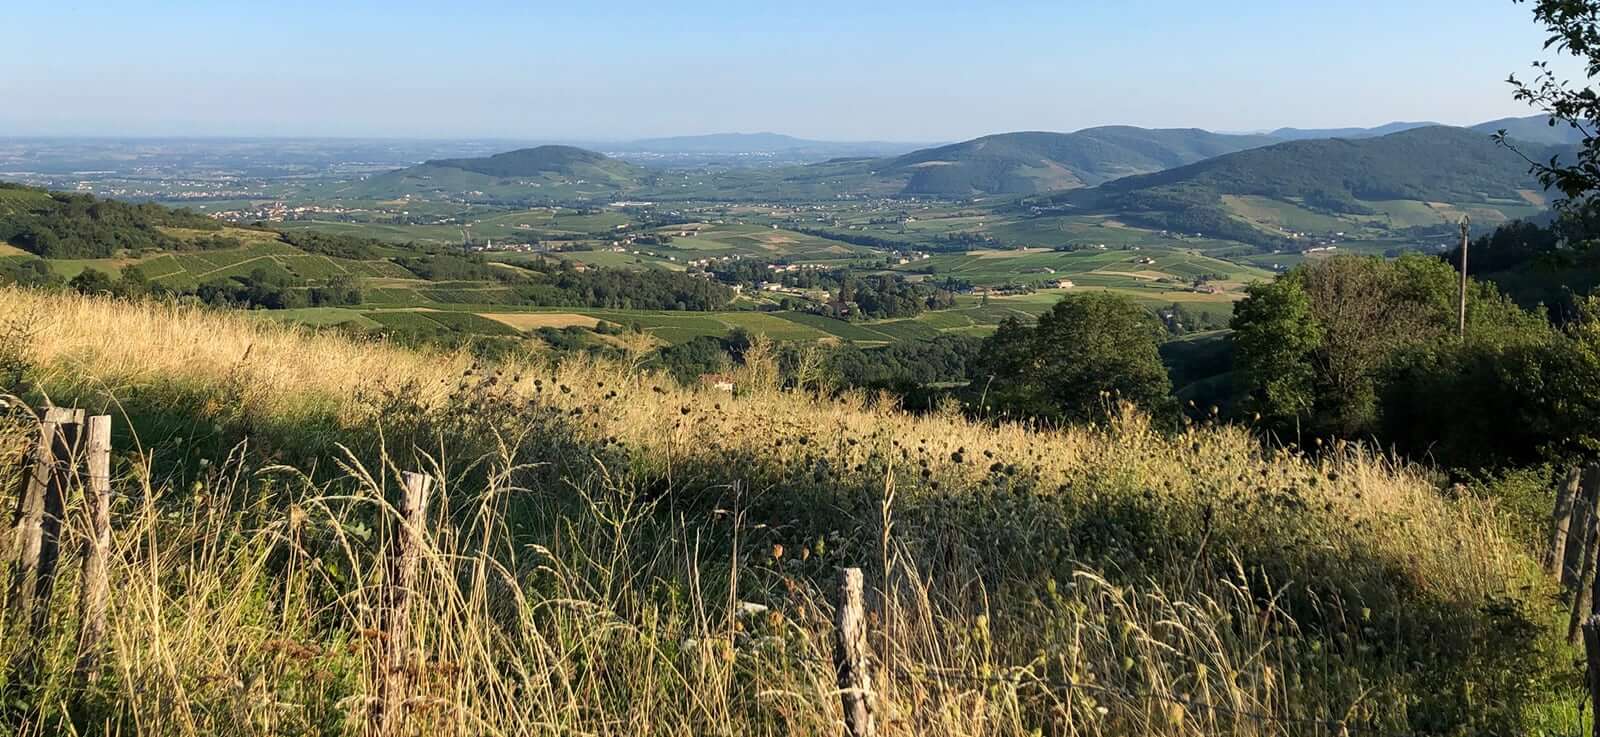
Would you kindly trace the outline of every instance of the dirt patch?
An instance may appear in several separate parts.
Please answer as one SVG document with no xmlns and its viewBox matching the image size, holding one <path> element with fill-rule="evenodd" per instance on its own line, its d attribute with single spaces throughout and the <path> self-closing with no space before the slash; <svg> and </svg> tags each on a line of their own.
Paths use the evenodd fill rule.
<svg viewBox="0 0 1600 737">
<path fill-rule="evenodd" d="M 478 313 L 482 316 L 520 330 L 529 331 L 544 327 L 561 328 L 576 326 L 594 328 L 599 322 L 596 318 L 572 313 Z"/>
</svg>

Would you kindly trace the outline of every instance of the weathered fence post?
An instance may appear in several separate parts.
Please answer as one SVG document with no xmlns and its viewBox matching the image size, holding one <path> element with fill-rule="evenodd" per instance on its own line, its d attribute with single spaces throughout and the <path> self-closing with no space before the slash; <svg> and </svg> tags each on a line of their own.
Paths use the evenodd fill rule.
<svg viewBox="0 0 1600 737">
<path fill-rule="evenodd" d="M 1552 527 L 1546 551 L 1545 567 L 1548 574 L 1552 576 L 1559 576 L 1566 557 L 1570 526 L 1573 519 L 1573 509 L 1578 497 L 1582 475 L 1582 465 L 1573 465 L 1557 492 L 1552 518 Z"/>
<path fill-rule="evenodd" d="M 1600 615 L 1588 617 L 1581 626 L 1586 655 L 1587 666 L 1586 679 L 1589 690 L 1590 705 L 1600 704 Z M 1592 721 L 1591 737 L 1600 737 L 1600 713 Z"/>
<path fill-rule="evenodd" d="M 1578 471 L 1579 479 L 1579 490 L 1574 498 L 1572 515 L 1560 578 L 1560 584 L 1564 590 L 1571 590 L 1577 585 L 1580 575 L 1587 542 L 1586 531 L 1590 529 L 1595 503 L 1594 495 L 1597 490 L 1594 485 L 1582 483 L 1583 479 L 1587 474 L 1585 467 L 1580 466 Z"/>
<path fill-rule="evenodd" d="M 841 569 L 837 607 L 834 660 L 847 734 L 851 737 L 876 737 L 872 702 L 872 693 L 863 588 L 863 574 L 860 568 Z"/>
<path fill-rule="evenodd" d="M 100 645 L 105 626 L 108 590 L 108 563 L 111 540 L 110 515 L 111 487 L 110 482 L 111 416 L 101 415 L 89 418 L 87 429 L 87 456 L 88 482 L 84 489 L 84 509 L 88 536 L 83 551 L 80 587 L 80 622 L 75 675 L 80 683 L 93 682 L 98 676 Z"/>
<path fill-rule="evenodd" d="M 375 713 L 369 723 L 370 733 L 381 737 L 397 734 L 402 723 L 404 703 L 409 682 L 407 664 L 410 654 L 411 632 L 411 595 L 416 585 L 418 568 L 424 545 L 424 527 L 429 497 L 434 479 L 423 474 L 407 472 L 403 474 L 403 497 L 399 510 L 399 533 L 389 548 L 388 577 L 382 596 L 383 601 L 381 642 L 377 657 L 379 697 L 374 706 Z"/>
<path fill-rule="evenodd" d="M 60 557 L 60 534 L 65 515 L 66 503 L 70 487 L 78 472 L 77 463 L 80 453 L 80 441 L 85 414 L 83 410 L 66 410 L 55 434 L 54 456 L 44 500 L 38 564 L 33 609 L 32 630 L 36 638 L 46 631 L 49 621 L 49 605 L 53 594 Z"/>
<path fill-rule="evenodd" d="M 55 571 L 59 557 L 59 537 L 67 490 L 71 482 L 83 415 L 83 410 L 49 407 L 41 411 L 40 429 L 18 503 L 14 528 L 15 564 L 8 596 L 11 607 L 7 613 L 8 622 L 13 617 L 29 617 L 30 634 L 39 635 L 47 623 L 49 599 L 53 591 Z"/>
<path fill-rule="evenodd" d="M 1586 529 L 1580 533 L 1584 542 L 1582 561 L 1572 595 L 1569 623 L 1568 642 L 1574 644 L 1578 643 L 1580 625 L 1591 612 L 1592 590 L 1596 577 L 1597 556 L 1600 556 L 1600 468 L 1592 465 L 1583 470 L 1583 500 L 1587 506 Z"/>
<path fill-rule="evenodd" d="M 44 493 L 49 479 L 49 470 L 52 464 L 57 421 L 56 417 L 47 413 L 41 420 L 37 437 L 33 441 L 24 460 L 23 477 L 19 482 L 12 527 L 12 538 L 9 542 L 10 554 L 15 564 L 8 590 L 6 617 L 7 623 L 25 612 L 23 608 L 31 594 L 31 578 L 37 567 L 39 551 L 39 534 L 42 523 Z"/>
</svg>

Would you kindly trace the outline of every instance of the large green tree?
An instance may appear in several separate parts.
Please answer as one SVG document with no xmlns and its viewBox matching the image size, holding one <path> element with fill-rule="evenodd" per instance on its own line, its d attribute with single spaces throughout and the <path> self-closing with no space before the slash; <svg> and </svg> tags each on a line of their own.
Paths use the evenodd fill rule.
<svg viewBox="0 0 1600 737">
<path fill-rule="evenodd" d="M 1158 352 L 1158 337 L 1164 332 L 1159 320 L 1150 312 L 1126 297 L 1104 292 L 1089 292 L 1065 297 L 1031 327 L 1009 319 L 984 344 L 972 379 L 988 406 L 1018 415 L 1072 422 L 1091 422 L 1105 419 L 1113 403 L 1126 402 L 1147 411 L 1162 413 L 1171 409 L 1170 382 Z"/>
<path fill-rule="evenodd" d="M 1269 284 L 1255 284 L 1237 306 L 1233 320 L 1237 387 L 1248 409 L 1262 414 L 1270 427 L 1281 432 L 1358 438 L 1378 434 L 1382 422 L 1384 385 L 1398 358 L 1427 347 L 1455 342 L 1455 303 L 1459 279 L 1454 269 L 1440 259 L 1409 255 L 1391 261 L 1373 257 L 1339 256 L 1300 266 Z M 1468 313 L 1469 337 L 1474 345 L 1500 346 L 1525 341 L 1528 335 L 1544 335 L 1548 330 L 1542 315 L 1520 309 L 1490 285 L 1472 282 Z"/>
<path fill-rule="evenodd" d="M 1270 282 L 1258 282 L 1247 287 L 1247 297 L 1236 305 L 1232 323 L 1235 348 L 1235 375 L 1244 390 L 1244 406 L 1264 416 L 1288 422 L 1309 416 L 1316 403 L 1316 375 L 1312 363 L 1313 355 L 1322 345 L 1322 329 L 1312 311 L 1311 302 L 1297 274 Z"/>
</svg>

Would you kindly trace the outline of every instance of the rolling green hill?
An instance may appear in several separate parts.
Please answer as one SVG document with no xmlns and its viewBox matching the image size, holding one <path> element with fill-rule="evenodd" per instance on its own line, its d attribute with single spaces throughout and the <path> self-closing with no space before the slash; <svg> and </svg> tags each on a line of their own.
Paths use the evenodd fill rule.
<svg viewBox="0 0 1600 737">
<path fill-rule="evenodd" d="M 1297 230 L 1332 232 L 1363 226 L 1392 230 L 1443 223 L 1464 213 L 1495 221 L 1531 214 L 1546 205 L 1541 187 L 1528 172 L 1528 163 L 1481 132 L 1435 125 L 1373 138 L 1294 141 L 1230 154 L 1157 173 L 1125 178 L 1088 190 L 1061 193 L 1032 204 L 1063 205 L 1073 210 L 1113 212 L 1144 225 L 1258 243 L 1275 242 Z M 1540 160 L 1562 152 L 1563 148 L 1528 143 L 1523 153 Z"/>
<path fill-rule="evenodd" d="M 992 135 L 960 143 L 918 151 L 883 162 L 873 162 L 877 176 L 904 177 L 906 194 L 965 196 L 977 194 L 1028 194 L 1055 189 L 1090 186 L 1121 177 L 1163 170 L 1216 156 L 1273 143 L 1267 136 L 1217 134 L 1197 129 L 1154 130 L 1123 126 L 1086 129 L 1073 133 L 1026 132 Z"/>
<path fill-rule="evenodd" d="M 682 174 L 658 169 L 646 170 L 595 152 L 566 146 L 542 146 L 482 158 L 437 160 L 315 193 L 337 199 L 447 198 L 474 201 L 507 200 L 553 200 L 605 196 L 623 192 L 649 199 L 829 199 L 844 194 L 878 196 L 901 194 L 948 197 L 1021 194 L 1091 186 L 1124 176 L 1153 172 L 1275 142 L 1268 136 L 1217 134 L 1195 129 L 1152 130 L 1118 125 L 1069 133 L 1029 132 L 999 134 L 888 158 L 839 158 L 811 165 Z M 759 135 L 739 138 L 757 144 L 782 144 L 773 137 Z M 727 145 L 723 137 L 714 137 L 710 144 Z"/>
<path fill-rule="evenodd" d="M 600 153 L 570 146 L 548 145 L 497 154 L 487 157 L 432 160 L 423 165 L 438 168 L 452 168 L 493 177 L 537 177 L 549 175 L 559 175 L 571 177 L 588 177 L 600 180 L 615 179 L 619 184 L 631 181 L 637 173 L 629 164 L 613 160 Z"/>
<path fill-rule="evenodd" d="M 476 201 L 511 200 L 556 200 L 611 195 L 637 185 L 643 173 L 639 168 L 592 151 L 568 146 L 549 145 L 517 150 L 480 158 L 432 160 L 416 166 L 329 188 L 324 194 L 331 197 L 388 199 L 408 196 L 429 198 L 438 197 Z"/>
</svg>

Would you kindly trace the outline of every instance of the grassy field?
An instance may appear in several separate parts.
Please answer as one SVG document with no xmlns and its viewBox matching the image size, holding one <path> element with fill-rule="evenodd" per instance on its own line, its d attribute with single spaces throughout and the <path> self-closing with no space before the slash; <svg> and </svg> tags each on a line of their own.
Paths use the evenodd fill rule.
<svg viewBox="0 0 1600 737">
<path fill-rule="evenodd" d="M 960 296 L 956 308 L 925 312 L 913 318 L 859 322 L 849 322 L 805 312 L 718 311 L 700 312 L 601 309 L 574 307 L 528 308 L 479 301 L 494 291 L 441 289 L 418 280 L 385 280 L 391 286 L 367 289 L 367 301 L 381 310 L 287 310 L 264 313 L 280 321 L 322 325 L 344 321 L 363 326 L 374 321 L 394 327 L 393 321 L 406 321 L 413 327 L 432 329 L 431 318 L 454 313 L 482 316 L 495 324 L 475 323 L 488 335 L 504 334 L 503 325 L 528 333 L 542 327 L 593 326 L 598 320 L 641 329 L 666 343 L 682 343 L 698 337 L 722 337 L 737 328 L 780 341 L 852 341 L 867 345 L 879 345 L 900 340 L 927 340 L 944 333 L 983 336 L 1009 316 L 1030 321 L 1074 290 L 1042 290 L 1031 294 L 990 297 L 986 306 L 976 297 Z M 1077 290 L 1101 288 L 1123 294 L 1155 310 L 1177 304 L 1226 320 L 1237 294 L 1200 294 L 1185 290 L 1164 290 L 1113 277 L 1105 285 L 1081 286 Z M 379 317 L 383 314 L 417 313 L 428 317 Z M 439 301 L 447 293 L 455 302 Z M 464 322 L 457 330 L 471 327 Z"/>
<path fill-rule="evenodd" d="M 842 715 L 831 657 L 837 569 L 862 567 L 869 590 L 874 713 L 883 736 L 1259 737 L 1310 734 L 1534 734 L 1541 723 L 1574 725 L 1581 684 L 1555 679 L 1577 655 L 1548 625 L 1549 581 L 1494 507 L 1471 494 L 1441 494 L 1431 474 L 1349 445 L 1314 454 L 1265 446 L 1244 427 L 1164 428 L 1128 413 L 1102 427 L 1044 429 L 937 414 L 916 417 L 853 395 L 839 399 L 776 388 L 772 354 L 759 345 L 736 375 L 736 393 L 680 389 L 662 377 L 607 363 L 475 365 L 466 352 L 427 353 L 272 326 L 241 314 L 0 290 L 1 350 L 56 402 L 115 414 L 109 626 L 92 686 L 73 678 L 78 591 L 66 575 L 45 620 L 57 635 L 36 648 L 10 628 L 0 642 L 0 659 L 29 655 L 37 677 L 11 680 L 0 724 L 19 734 L 256 735 L 360 733 L 379 694 L 398 691 L 405 732 L 421 734 L 708 734 L 839 734 Z M 380 637 L 385 552 L 402 533 L 423 546 L 402 639 Z M 436 494 L 415 534 L 398 527 L 393 506 L 402 469 L 433 477 Z M 35 429 L 13 412 L 0 425 L 0 454 L 15 458 Z M 75 551 L 82 531 L 75 520 L 63 532 Z"/>
<path fill-rule="evenodd" d="M 954 277 L 979 285 L 999 285 L 1011 283 L 1037 283 L 1069 278 L 1078 289 L 1103 289 L 1126 295 L 1148 306 L 1164 307 L 1175 303 L 1231 311 L 1231 303 L 1242 297 L 1242 287 L 1252 281 L 1270 278 L 1271 272 L 1185 250 L 1146 247 L 1138 250 L 1115 250 L 1109 248 L 1064 252 L 1042 249 L 974 251 L 963 254 L 939 254 L 900 269 L 933 270 L 933 278 Z M 1033 295 L 1003 298 L 1011 304 L 1036 315 L 1060 298 L 1059 290 L 1043 290 Z M 1216 294 L 1196 291 L 1189 286 L 1196 279 L 1210 279 L 1209 285 L 1219 290 Z"/>
<path fill-rule="evenodd" d="M 992 309 L 977 309 L 976 299 L 963 298 L 960 311 L 879 323 L 849 323 L 814 315 L 737 310 L 697 313 L 521 307 L 514 288 L 494 281 L 425 282 L 390 260 L 358 261 L 303 252 L 266 231 L 231 228 L 221 234 L 244 241 L 241 248 L 126 255 L 111 259 L 54 260 L 51 267 L 66 279 L 92 268 L 112 275 L 137 265 L 145 276 L 168 287 L 183 288 L 262 272 L 291 282 L 317 283 L 340 277 L 354 279 L 361 288 L 365 304 L 352 310 L 288 310 L 273 319 L 319 326 L 332 324 L 505 335 L 537 329 L 547 312 L 637 326 L 665 343 L 679 343 L 703 336 L 720 337 L 737 328 L 783 341 L 854 341 L 869 345 L 933 338 L 945 332 L 982 336 L 1007 316 L 1029 318 L 1048 309 L 1063 293 L 1050 291 L 1014 297 L 995 297 Z M 1266 271 L 1217 259 L 1196 251 L 1165 246 L 1119 249 L 1065 251 L 1044 249 L 980 250 L 962 254 L 940 254 L 896 268 L 912 278 L 956 277 L 981 286 L 1069 278 L 1081 289 L 1105 289 L 1128 295 L 1152 307 L 1180 304 L 1225 310 L 1245 281 L 1266 276 Z M 660 227 L 656 232 L 672 237 L 667 245 L 631 245 L 623 253 L 604 248 L 559 252 L 548 256 L 511 252 L 487 254 L 489 259 L 509 269 L 546 257 L 580 261 L 593 267 L 683 270 L 693 260 L 729 256 L 808 263 L 851 264 L 864 257 L 883 258 L 884 252 L 768 225 L 737 221 L 765 216 L 760 208 L 736 208 L 710 221 Z M 478 236 L 527 228 L 541 232 L 569 228 L 576 232 L 605 231 L 630 222 L 625 214 L 609 210 L 586 214 L 554 208 L 491 212 L 480 207 L 472 212 Z M 334 231 L 397 242 L 421 242 L 444 226 L 395 226 L 354 222 Z M 918 210 L 951 229 L 987 216 L 964 211 Z M 1201 294 L 1188 289 L 1189 280 L 1211 276 L 1222 294 Z M 449 325 L 422 315 L 382 314 L 422 308 L 448 314 Z M 170 235 L 187 239 L 216 235 L 211 231 L 168 230 Z M 1129 229 L 1103 221 L 1088 227 L 1121 232 Z M 319 228 L 319 222 L 299 221 L 287 224 L 290 228 Z M 775 306 L 748 299 L 738 306 L 764 308 Z M 393 257 L 412 252 L 396 246 Z"/>
</svg>

